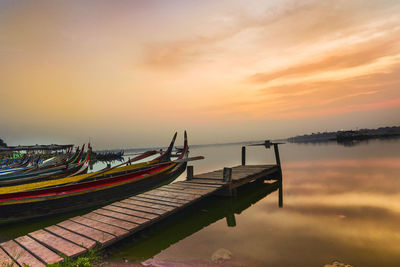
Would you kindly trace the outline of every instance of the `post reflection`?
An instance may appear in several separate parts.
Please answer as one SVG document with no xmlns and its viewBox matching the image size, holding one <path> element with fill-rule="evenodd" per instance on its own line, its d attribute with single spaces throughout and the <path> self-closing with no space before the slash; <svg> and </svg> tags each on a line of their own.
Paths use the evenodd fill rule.
<svg viewBox="0 0 400 267">
<path fill-rule="evenodd" d="M 140 261 L 146 260 L 156 255 L 165 249 L 185 238 L 197 232 L 215 222 L 225 218 L 226 223 L 228 227 L 236 227 L 236 221 L 235 214 L 239 214 L 267 196 L 279 189 L 279 207 L 283 207 L 282 190 L 282 179 L 271 183 L 264 183 L 264 181 L 257 181 L 240 188 L 236 197 L 211 197 L 186 209 L 172 217 L 165 220 L 155 225 L 150 229 L 138 233 L 109 248 L 110 258 L 121 258 L 126 257 Z"/>
</svg>

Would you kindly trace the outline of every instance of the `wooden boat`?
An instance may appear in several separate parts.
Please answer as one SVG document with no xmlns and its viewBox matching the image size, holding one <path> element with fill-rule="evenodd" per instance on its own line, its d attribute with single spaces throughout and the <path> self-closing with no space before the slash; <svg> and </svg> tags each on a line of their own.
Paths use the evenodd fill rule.
<svg viewBox="0 0 400 267">
<path fill-rule="evenodd" d="M 0 173 L 0 186 L 9 185 L 14 185 L 23 183 L 27 183 L 40 180 L 44 180 L 60 178 L 83 173 L 86 173 L 88 168 L 91 152 L 91 148 L 89 143 L 89 148 L 84 159 L 83 157 L 84 145 L 81 150 L 76 157 L 65 160 L 60 162 L 56 160 L 52 163 L 39 165 L 35 164 L 23 168 L 17 169 L 9 173 Z"/>
<path fill-rule="evenodd" d="M 188 154 L 188 145 L 185 131 L 184 148 L 176 161 L 170 161 L 170 156 L 173 145 L 173 141 L 165 153 L 151 161 L 114 168 L 107 170 L 60 179 L 0 188 L 0 223 L 3 223 L 25 218 L 41 216 L 89 207 L 115 201 L 146 190 L 160 184 L 174 179 L 182 173 L 186 167 L 186 161 Z"/>
<path fill-rule="evenodd" d="M 90 159 L 91 149 L 86 154 L 85 158 L 81 161 L 75 164 L 67 165 L 69 164 L 62 165 L 50 166 L 45 168 L 35 169 L 31 171 L 27 171 L 19 172 L 6 176 L 0 176 L 0 187 L 6 185 L 13 185 L 30 183 L 43 180 L 52 180 L 79 174 L 86 173 L 88 169 Z"/>
</svg>

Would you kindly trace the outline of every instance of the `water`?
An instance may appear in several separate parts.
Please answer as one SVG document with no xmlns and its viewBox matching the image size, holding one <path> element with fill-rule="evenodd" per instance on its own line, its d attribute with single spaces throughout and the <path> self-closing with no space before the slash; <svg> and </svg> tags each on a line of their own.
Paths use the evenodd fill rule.
<svg viewBox="0 0 400 267">
<path fill-rule="evenodd" d="M 240 191 L 236 199 L 214 198 L 204 201 L 147 231 L 143 232 L 115 245 L 108 250 L 109 255 L 106 261 L 120 264 L 125 260 L 145 265 L 168 266 L 322 266 L 336 262 L 358 266 L 399 266 L 400 260 L 400 140 L 376 140 L 349 147 L 334 143 L 316 144 L 285 144 L 280 147 L 283 172 L 283 208 L 278 207 L 278 191 L 256 185 Z M 240 145 L 191 148 L 191 155 L 203 155 L 207 158 L 203 161 L 194 163 L 195 173 L 208 171 L 227 166 L 238 165 L 240 161 Z M 273 150 L 266 150 L 261 147 L 247 147 L 247 163 L 252 164 L 269 163 L 274 162 Z M 236 226 L 228 225 L 233 213 Z M 217 254 L 231 259 L 217 261 Z M 177 179 L 185 179 L 183 175 Z"/>
<path fill-rule="evenodd" d="M 238 192 L 237 198 L 213 197 L 201 202 L 158 224 L 148 230 L 143 231 L 112 246 L 105 251 L 105 261 L 114 264 L 132 263 L 157 266 L 322 266 L 335 261 L 356 266 L 399 266 L 400 260 L 400 139 L 394 140 L 378 140 L 361 143 L 356 146 L 345 146 L 334 143 L 315 144 L 287 144 L 280 146 L 283 175 L 283 207 L 279 207 L 278 185 L 260 184 L 250 185 Z M 207 159 L 193 163 L 195 173 L 203 172 L 240 164 L 241 145 L 219 145 L 221 146 L 191 147 L 191 156 L 202 155 Z M 55 218 L 44 218 L 0 228 L 0 241 L 15 237 L 68 218 L 72 214 L 68 214 Z M 260 147 L 247 147 L 247 164 L 274 163 L 274 152 Z M 184 180 L 184 174 L 177 179 Z"/>
</svg>

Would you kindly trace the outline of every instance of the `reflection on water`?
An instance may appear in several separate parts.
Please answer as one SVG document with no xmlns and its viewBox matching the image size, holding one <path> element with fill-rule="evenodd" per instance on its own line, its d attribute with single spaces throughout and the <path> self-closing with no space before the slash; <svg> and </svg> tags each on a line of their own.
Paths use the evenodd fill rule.
<svg viewBox="0 0 400 267">
<path fill-rule="evenodd" d="M 256 184 L 239 191 L 237 198 L 210 198 L 149 229 L 116 244 L 107 251 L 109 255 L 105 260 L 109 262 L 123 263 L 122 258 L 145 265 L 162 266 L 314 266 L 322 266 L 336 261 L 356 266 L 400 266 L 400 140 L 374 140 L 355 146 L 347 147 L 332 143 L 315 145 L 311 144 L 284 144 L 280 148 L 283 176 L 283 184 L 279 191 L 279 184 Z M 240 164 L 241 145 L 197 147 L 191 148 L 191 155 L 203 155 L 207 159 L 193 163 L 195 173 L 210 171 L 227 166 L 232 166 Z M 0 240 L 4 240 L 11 236 L 28 232 L 62 219 L 46 218 L 35 221 L 0 229 Z M 247 164 L 260 164 L 274 162 L 273 151 L 257 147 L 247 147 Z M 178 180 L 186 178 L 184 173 Z"/>
<path fill-rule="evenodd" d="M 276 182 L 269 184 L 259 183 L 247 186 L 239 190 L 237 198 L 213 197 L 205 200 L 156 225 L 150 229 L 146 230 L 123 241 L 112 247 L 109 251 L 113 258 L 127 258 L 132 260 L 141 261 L 147 260 L 160 252 L 183 239 L 220 220 L 225 221 L 226 227 L 236 227 L 237 223 L 235 218 L 235 214 L 240 214 L 252 205 L 262 199 L 266 196 L 279 189 L 280 182 Z M 278 203 L 282 203 L 281 199 Z"/>
<path fill-rule="evenodd" d="M 267 193 L 256 201 L 246 200 L 251 194 L 239 194 L 237 199 L 210 199 L 149 231 L 145 231 L 137 236 L 112 248 L 108 260 L 121 263 L 123 257 L 130 262 L 140 262 L 144 265 L 165 266 L 221 266 L 304 266 L 323 266 L 336 261 L 354 266 L 399 266 L 400 258 L 400 140 L 371 140 L 367 143 L 351 147 L 347 147 L 332 143 L 322 145 L 286 144 L 280 147 L 283 175 L 283 191 L 278 190 Z M 240 145 L 214 148 L 210 147 L 192 149 L 192 153 L 204 155 L 207 159 L 195 164 L 195 172 L 203 172 L 226 166 L 238 165 L 240 161 Z M 249 147 L 247 157 L 248 164 L 258 164 L 274 162 L 273 152 L 258 148 Z M 222 263 L 213 261 L 214 257 L 220 251 L 228 251 L 226 258 Z M 231 203 L 242 203 L 242 207 L 237 211 L 229 213 Z M 285 205 L 280 209 L 277 201 L 280 194 L 285 198 Z"/>
</svg>

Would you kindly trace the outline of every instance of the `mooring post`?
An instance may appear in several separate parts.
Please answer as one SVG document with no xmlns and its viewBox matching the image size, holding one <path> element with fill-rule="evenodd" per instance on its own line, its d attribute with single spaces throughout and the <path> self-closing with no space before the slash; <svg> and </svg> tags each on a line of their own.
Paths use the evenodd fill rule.
<svg viewBox="0 0 400 267">
<path fill-rule="evenodd" d="M 235 215 L 233 212 L 228 214 L 227 213 L 226 220 L 228 227 L 234 227 L 236 226 L 236 222 Z"/>
<path fill-rule="evenodd" d="M 279 184 L 278 199 L 278 204 L 281 209 L 283 206 L 283 185 L 282 180 L 281 178 L 279 182 L 278 180 Z"/>
<path fill-rule="evenodd" d="M 278 144 L 274 143 L 273 146 L 274 144 L 274 149 L 276 161 L 276 163 L 280 168 L 281 164 L 280 160 L 279 151 Z"/>
<path fill-rule="evenodd" d="M 242 156 L 241 158 L 242 166 L 244 166 L 246 162 L 246 147 L 244 146 L 242 146 L 242 152 L 241 156 Z"/>
<path fill-rule="evenodd" d="M 192 165 L 188 166 L 187 167 L 187 176 L 186 180 L 188 181 L 192 180 L 193 176 L 194 170 Z"/>
<path fill-rule="evenodd" d="M 230 168 L 224 167 L 223 172 L 223 181 L 226 182 L 231 182 L 232 176 L 232 168 Z"/>
</svg>

